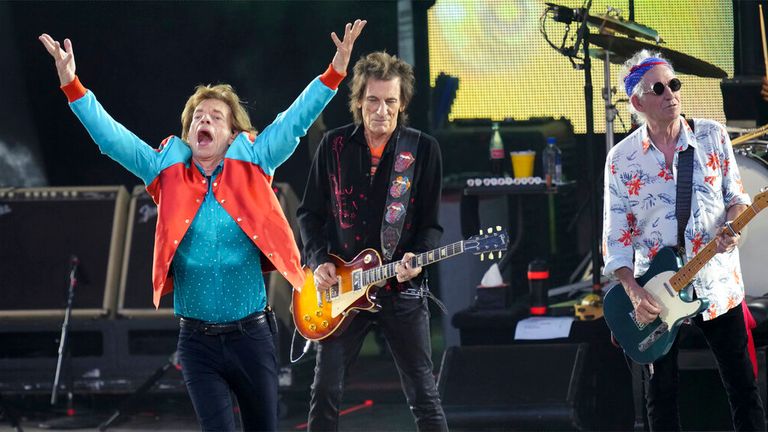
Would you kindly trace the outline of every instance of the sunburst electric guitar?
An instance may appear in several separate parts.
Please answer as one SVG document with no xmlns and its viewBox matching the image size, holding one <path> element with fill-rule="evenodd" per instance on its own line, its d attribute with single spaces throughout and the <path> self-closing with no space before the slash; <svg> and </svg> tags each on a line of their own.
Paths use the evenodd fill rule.
<svg viewBox="0 0 768 432">
<path fill-rule="evenodd" d="M 380 256 L 374 249 L 364 249 L 348 263 L 335 255 L 330 255 L 336 270 L 337 284 L 323 293 L 315 288 L 312 270 L 305 266 L 305 286 L 293 289 L 292 307 L 293 319 L 299 333 L 308 340 L 318 341 L 341 333 L 359 311 L 379 311 L 375 295 L 377 288 L 396 275 L 395 267 L 397 262 L 382 264 Z M 501 252 L 506 250 L 509 241 L 507 233 L 498 226 L 496 232 L 489 230 L 485 233 L 417 255 L 411 259 L 410 266 L 423 266 L 467 252 L 493 259 L 495 252 L 497 257 L 501 257 Z"/>
<path fill-rule="evenodd" d="M 716 253 L 716 245 L 713 239 L 692 259 L 681 267 L 682 262 L 675 248 L 668 247 L 661 249 L 652 261 L 646 273 L 637 280 L 638 284 L 648 291 L 660 306 L 662 311 L 656 320 L 647 324 L 640 324 L 635 318 L 634 308 L 622 285 L 618 284 L 609 289 L 604 298 L 604 317 L 615 338 L 630 358 L 640 364 L 651 363 L 668 352 L 682 322 L 706 309 L 710 302 L 705 298 L 691 300 L 683 290 L 703 267 Z M 755 197 L 752 205 L 742 212 L 731 224 L 733 230 L 739 232 L 764 208 L 768 205 L 768 192 L 764 191 Z"/>
</svg>

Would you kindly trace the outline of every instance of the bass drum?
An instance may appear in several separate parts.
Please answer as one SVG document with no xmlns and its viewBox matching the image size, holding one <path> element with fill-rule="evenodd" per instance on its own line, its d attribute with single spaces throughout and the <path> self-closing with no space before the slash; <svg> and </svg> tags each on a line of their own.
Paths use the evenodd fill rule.
<svg viewBox="0 0 768 432">
<path fill-rule="evenodd" d="M 765 254 L 768 247 L 768 215 L 758 214 L 742 231 L 739 249 L 741 266 L 746 294 L 753 297 L 760 297 L 768 295 L 768 279 L 766 269 L 766 258 Z M 766 159 L 768 152 L 768 146 L 763 143 L 746 143 L 734 147 L 736 162 L 741 174 L 743 185 L 750 197 L 754 198 L 763 188 L 768 186 L 768 163 Z"/>
</svg>

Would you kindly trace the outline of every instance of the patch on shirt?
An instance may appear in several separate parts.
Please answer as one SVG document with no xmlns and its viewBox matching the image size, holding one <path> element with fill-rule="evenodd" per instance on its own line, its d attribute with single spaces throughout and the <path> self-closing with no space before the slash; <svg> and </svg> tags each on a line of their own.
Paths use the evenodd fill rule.
<svg viewBox="0 0 768 432">
<path fill-rule="evenodd" d="M 399 239 L 398 230 L 390 226 L 385 229 L 382 234 L 382 241 L 384 248 L 390 250 L 395 248 Z"/>
<path fill-rule="evenodd" d="M 389 205 L 386 210 L 385 216 L 385 220 L 390 224 L 394 224 L 402 218 L 405 213 L 405 208 L 402 203 L 397 202 Z"/>
<path fill-rule="evenodd" d="M 411 183 L 407 176 L 398 176 L 392 183 L 389 191 L 390 195 L 394 198 L 399 198 L 409 190 Z"/>
<path fill-rule="evenodd" d="M 395 172 L 401 173 L 408 169 L 413 163 L 415 159 L 411 152 L 402 152 L 397 155 L 395 162 Z"/>
</svg>

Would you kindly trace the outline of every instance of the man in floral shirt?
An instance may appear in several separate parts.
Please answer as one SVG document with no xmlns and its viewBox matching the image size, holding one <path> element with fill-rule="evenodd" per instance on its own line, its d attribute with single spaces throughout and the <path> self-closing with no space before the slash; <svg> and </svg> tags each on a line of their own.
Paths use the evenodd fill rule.
<svg viewBox="0 0 768 432">
<path fill-rule="evenodd" d="M 692 197 L 684 241 L 687 260 L 693 257 L 711 240 L 715 238 L 718 253 L 695 277 L 692 283 L 695 297 L 710 299 L 710 307 L 692 320 L 703 332 L 716 357 L 730 402 L 735 430 L 765 430 L 764 414 L 747 348 L 747 336 L 741 306 L 744 295 L 737 245 L 740 236 L 723 229 L 726 222 L 732 220 L 750 204 L 750 198 L 744 191 L 729 138 L 723 126 L 715 121 L 696 118 L 693 131 L 681 114 L 680 83 L 670 63 L 658 55 L 642 50 L 626 63 L 624 86 L 630 101 L 630 108 L 643 124 L 608 153 L 605 170 L 603 253 L 605 262 L 604 273 L 620 280 L 635 309 L 636 319 L 642 323 L 650 323 L 662 312 L 656 301 L 634 279 L 648 270 L 651 261 L 661 248 L 678 245 L 677 222 L 675 210 L 678 156 L 691 145 L 693 152 Z M 653 363 L 647 387 L 646 399 L 651 430 L 680 430 L 680 424 L 677 406 L 677 342 L 667 354 Z"/>
</svg>

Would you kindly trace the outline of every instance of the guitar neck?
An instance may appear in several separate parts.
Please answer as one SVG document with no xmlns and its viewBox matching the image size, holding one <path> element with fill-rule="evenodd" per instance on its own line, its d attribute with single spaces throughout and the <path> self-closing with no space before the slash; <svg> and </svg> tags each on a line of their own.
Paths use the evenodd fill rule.
<svg viewBox="0 0 768 432">
<path fill-rule="evenodd" d="M 460 241 L 414 256 L 409 262 L 410 267 L 422 267 L 444 259 L 458 255 L 464 252 L 464 241 Z M 362 277 L 362 281 L 364 285 L 369 285 L 384 281 L 395 276 L 396 274 L 395 268 L 399 261 L 390 263 L 364 271 Z"/>
<path fill-rule="evenodd" d="M 678 292 L 687 286 L 695 276 L 717 252 L 714 238 L 693 258 L 687 263 L 670 279 L 670 283 L 674 289 Z M 739 232 L 760 212 L 753 205 L 748 207 L 738 216 L 732 221 L 731 225 L 734 231 Z"/>
</svg>

